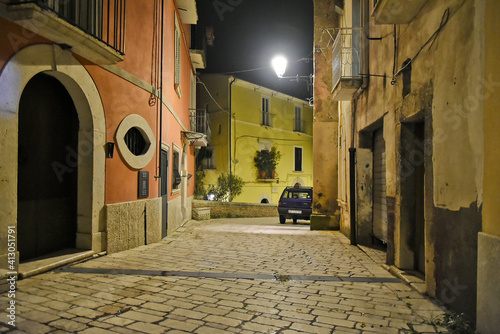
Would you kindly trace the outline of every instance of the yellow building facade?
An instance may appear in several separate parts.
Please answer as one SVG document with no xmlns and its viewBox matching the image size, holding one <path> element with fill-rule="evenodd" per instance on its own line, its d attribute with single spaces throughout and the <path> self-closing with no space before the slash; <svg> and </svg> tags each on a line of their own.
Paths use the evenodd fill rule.
<svg viewBox="0 0 500 334">
<path fill-rule="evenodd" d="M 211 133 L 207 156 L 200 165 L 205 174 L 204 185 L 216 184 L 218 176 L 222 173 L 235 175 L 242 178 L 245 183 L 242 193 L 232 200 L 236 202 L 277 204 L 282 191 L 287 186 L 312 186 L 313 179 L 312 144 L 312 130 L 313 108 L 305 101 L 231 76 L 209 74 L 201 76 L 201 84 L 205 87 L 198 87 L 198 107 L 207 109 L 210 116 L 210 125 Z M 263 150 L 271 150 L 274 146 L 281 156 L 274 173 L 270 175 L 260 174 L 254 162 L 257 152 Z"/>
</svg>

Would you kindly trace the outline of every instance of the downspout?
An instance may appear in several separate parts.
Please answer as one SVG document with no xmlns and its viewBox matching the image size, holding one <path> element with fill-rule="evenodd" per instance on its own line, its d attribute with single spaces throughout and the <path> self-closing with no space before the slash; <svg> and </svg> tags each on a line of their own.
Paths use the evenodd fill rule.
<svg viewBox="0 0 500 334">
<path fill-rule="evenodd" d="M 161 5 L 161 22 L 160 27 L 161 25 L 160 42 L 160 73 L 159 102 L 160 103 L 159 110 L 159 119 L 160 117 L 159 124 L 159 134 L 158 143 L 159 141 L 158 150 L 159 161 L 158 166 L 158 172 L 156 177 L 159 178 L 161 177 L 161 157 L 162 137 L 163 121 L 162 123 L 163 115 L 163 67 L 164 45 L 164 0 L 162 0 Z M 159 193 L 159 197 L 161 197 L 161 182 L 160 180 Z"/>
<path fill-rule="evenodd" d="M 352 100 L 352 130 L 351 147 L 349 148 L 350 194 L 350 240 L 351 245 L 357 245 L 357 221 L 356 217 L 357 213 L 356 200 L 356 148 L 355 144 L 356 130 L 356 124 L 357 102 L 362 93 L 366 90 L 368 86 L 369 76 L 363 76 L 363 80 L 362 85 L 355 94 Z M 369 36 L 369 31 L 367 31 L 369 27 L 369 10 L 366 2 L 361 2 L 362 8 L 362 21 L 364 32 L 361 36 Z M 369 38 L 363 38 L 363 73 L 369 73 Z"/>
<path fill-rule="evenodd" d="M 357 245 L 356 217 L 356 176 L 355 178 L 356 170 L 356 147 L 349 147 L 349 153 L 350 187 L 350 245 Z"/>
<path fill-rule="evenodd" d="M 228 133 L 229 139 L 229 175 L 231 178 L 232 174 L 232 85 L 237 79 L 233 76 L 232 79 L 229 85 L 229 99 L 228 103 L 229 119 L 229 135 Z"/>
</svg>

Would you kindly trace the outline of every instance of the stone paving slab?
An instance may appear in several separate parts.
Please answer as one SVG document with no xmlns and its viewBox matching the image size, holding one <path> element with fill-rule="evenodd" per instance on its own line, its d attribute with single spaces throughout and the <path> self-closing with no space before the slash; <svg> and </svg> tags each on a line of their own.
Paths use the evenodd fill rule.
<svg viewBox="0 0 500 334">
<path fill-rule="evenodd" d="M 22 280 L 17 281 L 15 327 L 9 326 L 6 311 L 0 321 L 0 332 L 16 333 L 291 333 L 410 333 L 410 326 L 422 333 L 436 333 L 444 330 L 430 325 L 432 318 L 441 314 L 444 310 L 392 275 L 340 233 L 331 231 L 310 231 L 308 225 L 281 225 L 276 218 L 229 219 L 188 222 L 185 226 L 161 242 L 98 258 Z M 3 311 L 7 308 L 9 300 L 6 294 L 2 294 L 0 301 Z"/>
</svg>

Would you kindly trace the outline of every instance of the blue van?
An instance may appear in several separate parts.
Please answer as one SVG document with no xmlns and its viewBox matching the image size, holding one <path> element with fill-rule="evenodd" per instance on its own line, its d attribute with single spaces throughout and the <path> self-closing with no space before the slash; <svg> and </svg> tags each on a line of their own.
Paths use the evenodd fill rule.
<svg viewBox="0 0 500 334">
<path fill-rule="evenodd" d="M 278 206 L 279 219 L 281 224 L 285 223 L 287 218 L 293 220 L 293 223 L 296 223 L 298 219 L 310 220 L 310 217 L 312 213 L 313 193 L 312 187 L 286 187 L 284 190 L 280 198 Z"/>
</svg>

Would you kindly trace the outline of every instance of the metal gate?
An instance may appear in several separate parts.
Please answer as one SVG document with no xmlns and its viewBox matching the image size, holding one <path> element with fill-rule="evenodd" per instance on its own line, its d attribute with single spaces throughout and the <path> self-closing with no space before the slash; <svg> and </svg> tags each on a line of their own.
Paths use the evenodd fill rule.
<svg viewBox="0 0 500 334">
<path fill-rule="evenodd" d="M 386 189 L 386 170 L 385 147 L 385 142 L 383 136 L 383 127 L 374 132 L 373 137 L 373 235 L 384 242 L 387 242 L 387 212 Z"/>
</svg>

